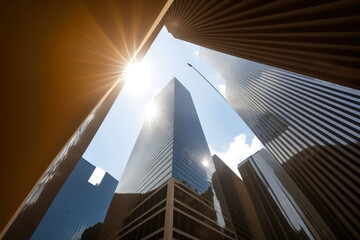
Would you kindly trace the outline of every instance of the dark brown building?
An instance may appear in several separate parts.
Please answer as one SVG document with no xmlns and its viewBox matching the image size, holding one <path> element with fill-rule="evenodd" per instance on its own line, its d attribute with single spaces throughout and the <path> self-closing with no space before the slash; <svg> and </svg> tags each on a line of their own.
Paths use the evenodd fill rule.
<svg viewBox="0 0 360 240">
<path fill-rule="evenodd" d="M 149 1 L 139 0 L 130 1 L 122 0 L 89 1 L 81 0 L 69 0 L 53 2 L 41 0 L 36 2 L 24 1 L 10 1 L 2 3 L 0 10 L 1 50 L 1 121 L 2 131 L 1 138 L 2 166 L 0 172 L 1 190 L 7 193 L 0 196 L 0 221 L 1 237 L 12 223 L 16 224 L 18 213 L 26 224 L 19 224 L 15 231 L 25 231 L 31 233 L 42 217 L 50 204 L 89 144 L 123 85 L 122 73 L 127 64 L 136 57 L 141 59 L 163 26 L 161 19 L 172 1 L 160 0 Z M 35 196 L 37 200 L 27 205 L 28 198 Z"/>
<path fill-rule="evenodd" d="M 292 1 L 282 0 L 266 1 L 248 0 L 242 1 L 232 0 L 218 1 L 201 0 L 197 1 L 189 0 L 175 0 L 165 17 L 165 24 L 170 33 L 176 38 L 218 51 L 246 59 L 277 67 L 320 79 L 355 88 L 360 88 L 360 37 L 359 16 L 360 2 L 356 0 L 346 0 L 334 1 L 330 0 L 312 1 Z"/>
</svg>

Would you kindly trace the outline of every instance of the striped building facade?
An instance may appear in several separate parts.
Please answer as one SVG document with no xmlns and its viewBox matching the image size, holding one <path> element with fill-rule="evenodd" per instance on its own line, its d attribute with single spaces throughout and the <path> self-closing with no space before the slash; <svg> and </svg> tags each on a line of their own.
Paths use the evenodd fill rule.
<svg viewBox="0 0 360 240">
<path fill-rule="evenodd" d="M 231 55 L 321 79 L 359 89 L 360 63 L 360 30 L 359 25 L 360 17 L 359 13 L 360 1 L 356 0 L 329 0 L 307 1 L 297 0 L 293 1 L 279 0 L 266 1 L 256 0 L 246 0 L 242 1 L 234 0 L 175 0 L 164 17 L 165 26 L 172 35 L 176 38 Z"/>
<path fill-rule="evenodd" d="M 360 92 L 356 90 L 273 67 L 239 58 L 210 50 L 201 49 L 200 56 L 213 66 L 226 80 L 225 98 L 269 151 L 280 163 L 307 197 L 339 239 L 359 238 L 360 223 L 359 218 L 359 198 L 360 142 Z"/>
<path fill-rule="evenodd" d="M 238 165 L 238 169 L 249 193 L 264 231 L 266 232 L 266 239 L 336 239 L 330 228 L 325 223 L 316 210 L 302 192 L 272 155 L 266 149 L 262 149 L 257 152 Z"/>
</svg>

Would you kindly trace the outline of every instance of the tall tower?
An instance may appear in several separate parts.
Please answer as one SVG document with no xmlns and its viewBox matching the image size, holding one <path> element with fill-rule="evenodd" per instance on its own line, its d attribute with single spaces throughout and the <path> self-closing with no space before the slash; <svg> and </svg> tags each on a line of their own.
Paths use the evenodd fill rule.
<svg viewBox="0 0 360 240">
<path fill-rule="evenodd" d="M 145 121 L 124 171 L 111 204 L 101 232 L 101 239 L 190 239 L 194 238 L 205 239 L 236 239 L 231 220 L 220 188 L 215 191 L 213 183 L 215 167 L 190 94 L 175 77 L 156 97 L 153 104 L 153 117 Z"/>
<path fill-rule="evenodd" d="M 235 57 L 210 50 L 201 49 L 200 55 L 214 67 L 226 80 L 226 87 L 225 98 L 270 152 L 279 162 L 307 197 L 339 239 L 360 238 L 359 231 L 360 227 L 359 216 L 360 190 L 359 186 L 360 158 L 360 92 L 356 90 L 262 64 Z"/>
<path fill-rule="evenodd" d="M 32 235 L 30 240 L 45 239 L 79 239 L 86 229 L 95 225 L 103 222 L 115 190 L 118 181 L 106 172 L 100 170 L 84 159 L 81 158 L 60 190 Z M 23 236 L 19 238 L 12 239 L 27 239 Z"/>
<path fill-rule="evenodd" d="M 263 232 L 263 226 L 259 223 L 263 220 L 259 218 L 259 217 L 255 210 L 254 203 L 251 199 L 244 182 L 216 155 L 212 156 L 216 170 L 216 174 L 218 181 L 219 187 L 221 189 L 231 217 L 235 230 L 238 239 L 260 240 L 267 239 L 269 232 Z M 214 188 L 217 190 L 219 188 Z"/>
<path fill-rule="evenodd" d="M 166 28 L 176 38 L 231 55 L 329 81 L 359 89 L 360 61 L 359 43 L 360 39 L 358 24 L 358 13 L 355 9 L 360 9 L 360 2 L 355 0 L 348 1 L 344 0 L 336 1 L 327 0 L 317 1 L 251 1 L 226 0 L 175 0 L 164 17 Z"/>
</svg>

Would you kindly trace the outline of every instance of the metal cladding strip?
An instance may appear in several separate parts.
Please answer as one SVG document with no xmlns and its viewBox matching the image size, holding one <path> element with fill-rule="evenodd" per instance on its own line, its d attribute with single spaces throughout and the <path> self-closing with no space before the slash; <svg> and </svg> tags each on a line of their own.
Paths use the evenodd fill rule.
<svg viewBox="0 0 360 240">
<path fill-rule="evenodd" d="M 220 1 L 216 0 L 210 1 L 175 0 L 164 18 L 165 24 L 170 33 L 175 37 L 211 49 L 239 57 L 273 66 L 355 88 L 360 88 L 359 78 L 360 74 L 360 27 L 358 23 L 360 19 L 359 11 L 360 7 L 360 1 L 332 1 L 328 0 L 316 1 L 255 1 L 251 0 L 239 1 L 232 0 Z"/>
<path fill-rule="evenodd" d="M 285 169 L 309 199 L 338 237 L 342 236 L 358 238 L 359 220 L 359 190 L 360 148 L 360 92 L 356 90 L 258 63 L 209 50 L 201 49 L 200 56 L 210 63 L 227 80 L 225 97 L 229 103 L 245 122 L 264 145 Z"/>
</svg>

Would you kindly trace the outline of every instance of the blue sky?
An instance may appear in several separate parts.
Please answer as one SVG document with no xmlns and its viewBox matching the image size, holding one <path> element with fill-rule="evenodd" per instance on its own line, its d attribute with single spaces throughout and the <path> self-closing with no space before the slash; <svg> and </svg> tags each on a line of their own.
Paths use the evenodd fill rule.
<svg viewBox="0 0 360 240">
<path fill-rule="evenodd" d="M 191 68 L 187 65 L 188 61 L 194 66 L 218 88 L 224 89 L 225 81 L 210 65 L 197 54 L 200 48 L 199 46 L 183 41 L 174 38 L 164 27 L 156 38 L 143 60 L 144 69 L 142 69 L 145 74 L 141 81 L 127 82 L 115 102 L 85 153 L 83 157 L 94 165 L 104 169 L 117 179 L 121 176 L 141 128 L 146 118 L 146 110 L 155 95 L 175 76 L 191 93 L 206 138 L 212 152 L 217 154 L 238 174 L 235 165 L 261 148 L 261 144 L 254 135 L 228 103 Z M 135 90 L 140 86 L 142 91 Z"/>
</svg>

